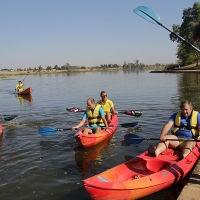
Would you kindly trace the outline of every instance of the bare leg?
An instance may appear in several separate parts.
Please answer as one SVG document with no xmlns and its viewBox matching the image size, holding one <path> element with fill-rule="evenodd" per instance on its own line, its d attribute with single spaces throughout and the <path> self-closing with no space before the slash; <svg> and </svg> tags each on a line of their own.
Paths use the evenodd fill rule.
<svg viewBox="0 0 200 200">
<path fill-rule="evenodd" d="M 89 128 L 85 128 L 83 132 L 83 134 L 92 134 L 92 129 Z"/>
<path fill-rule="evenodd" d="M 191 152 L 196 145 L 196 142 L 192 142 L 186 141 L 183 143 L 182 149 L 182 153 L 184 158 Z M 192 140 L 194 139 L 190 138 L 188 139 Z"/>
<path fill-rule="evenodd" d="M 108 123 L 108 125 L 111 121 L 111 113 L 110 112 L 106 112 L 105 116 Z"/>
<path fill-rule="evenodd" d="M 160 142 L 156 148 L 155 150 L 151 148 L 153 147 L 151 145 L 148 150 L 149 151 L 151 151 L 151 152 L 151 154 L 156 154 L 153 156 L 157 156 L 163 152 L 169 148 L 167 147 L 175 148 L 179 145 L 179 141 L 178 140 L 176 141 L 167 141 L 167 139 L 179 139 L 174 135 L 167 135 L 166 137 L 166 141 L 164 142 Z M 156 151 L 154 152 L 152 152 L 152 151 Z"/>
</svg>

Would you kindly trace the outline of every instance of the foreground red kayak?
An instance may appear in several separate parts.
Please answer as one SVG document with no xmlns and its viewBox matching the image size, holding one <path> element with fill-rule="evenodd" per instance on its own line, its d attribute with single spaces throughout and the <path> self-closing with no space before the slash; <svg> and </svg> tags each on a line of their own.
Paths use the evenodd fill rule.
<svg viewBox="0 0 200 200">
<path fill-rule="evenodd" d="M 198 159 L 200 151 L 200 142 L 197 142 L 196 146 L 190 154 L 185 158 L 179 161 L 178 160 L 181 152 L 175 150 L 169 149 L 164 152 L 157 157 L 150 157 L 147 151 L 136 157 L 126 162 L 94 176 L 90 178 L 84 180 L 84 186 L 91 198 L 95 200 L 111 200 L 115 199 L 126 200 L 131 200 L 138 199 L 156 192 L 166 188 L 176 183 L 185 177 L 191 170 Z"/>
<path fill-rule="evenodd" d="M 118 125 L 118 119 L 117 115 L 114 115 L 113 114 L 111 123 L 109 124 L 110 132 L 109 134 L 105 129 L 104 131 L 104 129 L 97 133 L 93 134 L 83 134 L 83 129 L 79 130 L 76 134 L 75 138 L 79 145 L 85 148 L 88 148 L 94 146 L 99 143 L 107 139 L 107 138 L 111 138 L 116 130 Z"/>
<path fill-rule="evenodd" d="M 31 94 L 32 90 L 32 88 L 30 86 L 29 88 L 22 90 L 24 91 L 18 92 L 16 93 L 19 95 L 27 95 Z"/>
</svg>

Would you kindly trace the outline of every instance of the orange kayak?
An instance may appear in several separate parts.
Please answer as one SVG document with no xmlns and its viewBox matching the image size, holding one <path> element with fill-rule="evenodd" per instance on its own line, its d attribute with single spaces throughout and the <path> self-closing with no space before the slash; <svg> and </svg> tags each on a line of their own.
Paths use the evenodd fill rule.
<svg viewBox="0 0 200 200">
<path fill-rule="evenodd" d="M 147 151 L 136 157 L 126 162 L 94 176 L 83 180 L 84 186 L 86 190 L 93 200 L 111 200 L 115 199 L 126 200 L 131 200 L 138 199 L 159 191 L 173 185 L 185 177 L 191 170 L 194 166 L 198 159 L 200 150 L 200 142 L 197 142 L 196 146 L 190 154 L 185 158 L 179 161 L 178 159 L 181 152 L 173 149 L 168 149 L 157 157 L 150 157 Z"/>
<path fill-rule="evenodd" d="M 109 134 L 105 129 L 104 129 L 97 133 L 93 134 L 83 134 L 83 129 L 82 129 L 77 132 L 75 137 L 78 144 L 83 147 L 86 148 L 88 148 L 94 146 L 99 143 L 107 139 L 108 138 L 112 138 L 113 135 L 117 128 L 118 124 L 118 119 L 117 115 L 114 115 L 113 114 L 111 123 L 109 124 L 110 132 Z"/>
<path fill-rule="evenodd" d="M 32 88 L 30 86 L 29 88 L 22 90 L 24 91 L 18 92 L 16 93 L 19 95 L 26 95 L 31 93 L 32 92 Z"/>
<path fill-rule="evenodd" d="M 1 123 L 0 126 L 0 139 L 3 134 L 3 127 Z"/>
</svg>

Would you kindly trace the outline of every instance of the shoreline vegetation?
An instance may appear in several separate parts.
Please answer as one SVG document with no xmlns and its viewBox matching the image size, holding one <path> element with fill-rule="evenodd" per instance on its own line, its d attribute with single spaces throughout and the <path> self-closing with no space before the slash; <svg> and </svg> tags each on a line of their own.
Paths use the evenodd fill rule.
<svg viewBox="0 0 200 200">
<path fill-rule="evenodd" d="M 16 71 L 4 71 L 0 70 L 0 78 L 7 78 L 7 76 L 25 75 L 29 74 L 32 75 L 52 74 L 59 73 L 70 73 L 87 72 L 92 72 L 111 71 L 115 71 L 124 70 L 123 67 L 120 67 L 116 68 L 89 68 L 83 69 L 67 70 L 54 70 L 56 69 L 48 70 L 34 70 Z M 200 70 L 200 68 L 195 66 L 197 65 L 196 64 L 192 64 L 187 66 L 181 67 L 178 69 L 172 71 L 186 70 L 188 71 L 189 70 Z M 160 71 L 165 71 L 163 65 L 162 67 L 154 66 L 155 67 L 142 68 L 143 70 L 146 69 L 152 69 Z M 138 69 L 133 69 L 136 70 L 140 70 L 140 68 L 136 68 Z M 127 68 L 126 70 L 128 70 Z M 169 70 L 171 71 L 173 70 Z"/>
</svg>

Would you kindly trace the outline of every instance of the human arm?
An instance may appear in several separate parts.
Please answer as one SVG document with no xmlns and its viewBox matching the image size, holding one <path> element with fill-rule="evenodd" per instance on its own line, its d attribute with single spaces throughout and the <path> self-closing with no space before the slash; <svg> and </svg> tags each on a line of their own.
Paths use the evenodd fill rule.
<svg viewBox="0 0 200 200">
<path fill-rule="evenodd" d="M 86 110 L 83 115 L 83 117 L 81 121 L 75 126 L 71 128 L 71 130 L 75 130 L 79 128 L 84 125 L 85 122 L 87 118 Z"/>
<path fill-rule="evenodd" d="M 168 132 L 172 127 L 174 123 L 173 121 L 169 120 L 164 126 L 161 131 L 160 138 L 161 141 L 165 141 L 166 140 L 166 136 Z"/>
<path fill-rule="evenodd" d="M 86 120 L 87 119 L 83 118 L 82 119 L 77 125 L 72 127 L 71 130 L 75 130 L 79 128 L 84 125 L 84 124 Z"/>
<path fill-rule="evenodd" d="M 110 132 L 107 121 L 105 117 L 104 111 L 102 107 L 99 109 L 99 113 L 105 126 L 107 131 Z"/>
<path fill-rule="evenodd" d="M 118 113 L 114 108 L 114 105 L 111 109 L 111 113 L 115 114 L 119 114 Z"/>
</svg>

